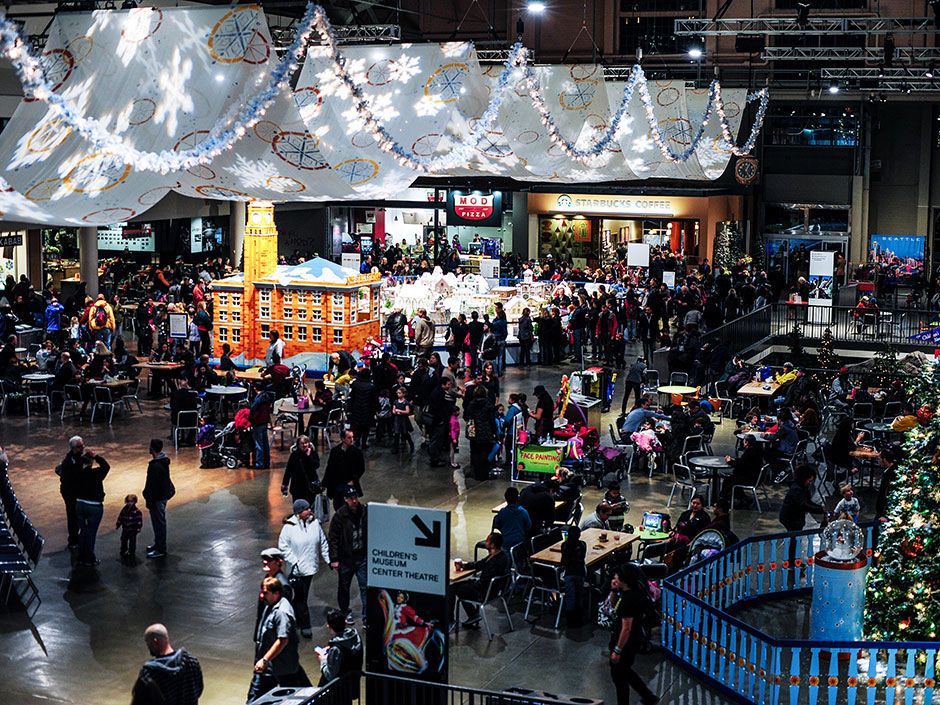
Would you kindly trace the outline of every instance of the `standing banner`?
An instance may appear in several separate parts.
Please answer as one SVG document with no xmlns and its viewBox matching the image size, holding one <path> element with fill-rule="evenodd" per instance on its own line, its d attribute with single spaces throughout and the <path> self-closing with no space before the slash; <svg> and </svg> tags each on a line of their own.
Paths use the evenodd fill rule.
<svg viewBox="0 0 940 705">
<path fill-rule="evenodd" d="M 835 252 L 810 251 L 809 280 L 810 291 L 808 301 L 810 307 L 808 321 L 812 323 L 827 324 L 831 323 L 831 307 L 833 303 Z"/>
<path fill-rule="evenodd" d="M 676 273 L 673 271 L 663 271 L 662 283 L 666 285 L 670 290 L 675 288 L 676 284 Z"/>
<path fill-rule="evenodd" d="M 373 502 L 369 504 L 368 567 L 367 584 L 366 668 L 368 672 L 441 683 L 448 682 L 447 600 L 450 526 L 450 515 L 448 511 Z"/>
<path fill-rule="evenodd" d="M 358 253 L 341 253 L 341 266 L 353 269 L 358 272 L 360 270 L 361 260 L 361 255 Z"/>
<path fill-rule="evenodd" d="M 648 268 L 650 261 L 650 245 L 646 243 L 628 243 L 627 248 L 627 267 L 641 267 Z"/>
<path fill-rule="evenodd" d="M 187 339 L 189 330 L 189 319 L 186 313 L 168 313 L 169 323 L 169 337 L 175 339 Z"/>
<path fill-rule="evenodd" d="M 549 478 L 555 474 L 561 465 L 564 446 L 523 445 L 517 444 L 514 450 L 514 456 L 511 477 L 512 482 L 537 482 Z"/>
</svg>

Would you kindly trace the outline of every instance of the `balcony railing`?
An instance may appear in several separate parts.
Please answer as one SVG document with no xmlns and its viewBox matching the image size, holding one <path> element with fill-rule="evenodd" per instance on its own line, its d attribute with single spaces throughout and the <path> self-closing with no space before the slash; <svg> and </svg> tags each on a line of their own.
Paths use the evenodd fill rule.
<svg viewBox="0 0 940 705">
<path fill-rule="evenodd" d="M 867 343 L 922 346 L 928 348 L 940 347 L 940 312 L 910 309 L 859 310 L 853 307 L 827 306 L 785 303 L 781 302 L 773 308 L 771 327 L 773 335 L 785 335 L 793 329 L 794 325 L 800 325 L 803 337 L 808 340 L 819 340 L 827 328 L 831 331 L 834 340 L 838 342 Z"/>
</svg>

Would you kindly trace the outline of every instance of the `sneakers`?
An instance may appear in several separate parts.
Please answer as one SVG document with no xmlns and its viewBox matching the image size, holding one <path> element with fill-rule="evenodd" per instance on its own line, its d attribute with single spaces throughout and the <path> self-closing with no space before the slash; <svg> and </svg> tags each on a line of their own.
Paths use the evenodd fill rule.
<svg viewBox="0 0 940 705">
<path fill-rule="evenodd" d="M 153 559 L 158 558 L 165 557 L 167 552 L 155 549 L 154 549 L 147 551 L 147 558 Z"/>
<path fill-rule="evenodd" d="M 312 630 L 308 628 L 306 629 L 302 629 L 301 628 L 300 633 L 302 637 L 308 639 L 312 639 Z"/>
<path fill-rule="evenodd" d="M 354 621 L 355 621 L 353 616 L 352 613 L 350 613 L 346 615 L 346 624 L 352 626 L 350 625 L 354 625 Z"/>
</svg>

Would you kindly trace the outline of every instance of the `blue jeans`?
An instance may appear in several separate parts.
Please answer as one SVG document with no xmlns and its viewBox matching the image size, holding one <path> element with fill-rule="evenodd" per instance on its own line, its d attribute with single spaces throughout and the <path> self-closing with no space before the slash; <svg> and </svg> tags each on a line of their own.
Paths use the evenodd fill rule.
<svg viewBox="0 0 940 705">
<path fill-rule="evenodd" d="M 95 562 L 95 548 L 97 531 L 103 516 L 103 503 L 90 503 L 82 501 L 76 501 L 76 511 L 79 532 L 78 541 L 78 562 Z"/>
<path fill-rule="evenodd" d="M 266 425 L 252 427 L 252 435 L 254 443 L 254 450 L 255 454 L 254 461 L 254 467 L 257 469 L 268 468 L 270 465 L 270 454 L 268 434 Z"/>
<path fill-rule="evenodd" d="M 506 366 L 506 344 L 505 340 L 499 340 L 497 343 L 497 356 L 494 362 L 495 373 L 500 376 L 504 373 Z"/>
<path fill-rule="evenodd" d="M 337 591 L 337 602 L 339 609 L 346 613 L 350 613 L 350 589 L 353 577 L 356 577 L 360 592 L 361 610 L 363 622 L 366 618 L 367 561 L 363 560 L 357 564 L 340 561 Z"/>
<path fill-rule="evenodd" d="M 627 319 L 626 324 L 626 336 L 627 340 L 631 342 L 636 340 L 637 336 L 637 321 L 634 319 Z"/>
<path fill-rule="evenodd" d="M 488 461 L 493 462 L 498 458 L 499 452 L 501 448 L 501 444 L 499 441 L 495 441 L 491 450 L 488 456 Z"/>
<path fill-rule="evenodd" d="M 93 340 L 97 341 L 99 340 L 103 341 L 106 346 L 110 349 L 111 345 L 111 341 L 112 333 L 109 328 L 104 328 L 93 331 Z"/>
<path fill-rule="evenodd" d="M 147 503 L 150 514 L 154 535 L 154 550 L 162 552 L 166 552 L 166 534 L 167 530 L 166 513 L 166 501 L 156 501 Z"/>
<path fill-rule="evenodd" d="M 580 575 L 565 575 L 564 580 L 564 608 L 566 613 L 570 615 L 581 610 L 581 595 L 585 578 Z"/>
<path fill-rule="evenodd" d="M 396 355 L 400 355 L 404 353 L 405 347 L 405 342 L 403 338 L 390 338 L 390 350 L 391 354 Z"/>
</svg>

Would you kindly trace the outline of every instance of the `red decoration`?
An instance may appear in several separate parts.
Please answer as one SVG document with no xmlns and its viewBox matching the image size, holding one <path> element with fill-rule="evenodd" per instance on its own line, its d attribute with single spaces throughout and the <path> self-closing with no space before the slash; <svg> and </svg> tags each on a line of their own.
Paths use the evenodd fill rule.
<svg viewBox="0 0 940 705">
<path fill-rule="evenodd" d="M 919 536 L 912 539 L 905 539 L 901 544 L 901 551 L 908 557 L 913 558 L 920 554 L 924 547 L 923 541 Z"/>
<path fill-rule="evenodd" d="M 928 425 L 934 416 L 934 410 L 928 406 L 924 405 L 917 410 L 916 415 L 919 422 L 924 426 Z"/>
</svg>

